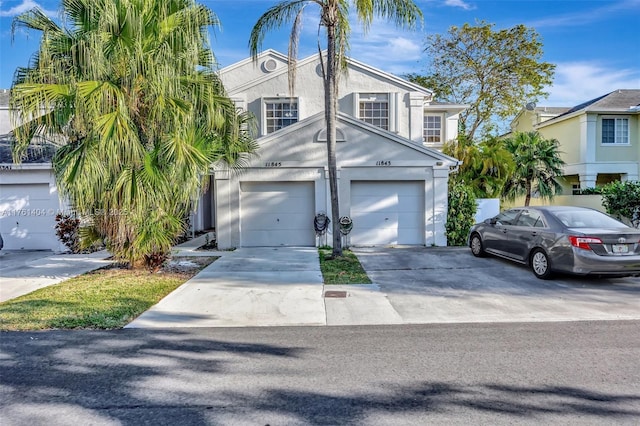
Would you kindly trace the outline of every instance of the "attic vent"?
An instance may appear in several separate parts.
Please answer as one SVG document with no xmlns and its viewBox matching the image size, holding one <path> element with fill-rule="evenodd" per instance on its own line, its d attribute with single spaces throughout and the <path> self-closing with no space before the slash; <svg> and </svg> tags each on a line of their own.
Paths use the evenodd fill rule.
<svg viewBox="0 0 640 426">
<path fill-rule="evenodd" d="M 316 142 L 326 142 L 327 140 L 327 133 L 326 129 L 321 129 L 316 135 Z M 346 137 L 344 133 L 341 129 L 337 128 L 336 129 L 336 142 L 344 142 L 346 141 Z"/>
<path fill-rule="evenodd" d="M 278 65 L 278 63 L 273 59 L 268 59 L 263 62 L 262 67 L 265 72 L 270 72 L 268 73 L 275 71 Z"/>
</svg>

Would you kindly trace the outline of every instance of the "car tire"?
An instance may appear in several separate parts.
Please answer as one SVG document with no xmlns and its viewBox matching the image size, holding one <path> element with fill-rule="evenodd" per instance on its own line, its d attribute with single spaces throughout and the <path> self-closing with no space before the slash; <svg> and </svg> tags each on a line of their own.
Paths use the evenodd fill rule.
<svg viewBox="0 0 640 426">
<path fill-rule="evenodd" d="M 486 253 L 483 246 L 482 240 L 479 234 L 475 233 L 471 235 L 470 242 L 470 247 L 472 254 L 476 257 L 483 257 L 487 254 Z"/>
<path fill-rule="evenodd" d="M 547 254 L 543 250 L 539 249 L 536 249 L 531 252 L 530 259 L 530 264 L 532 271 L 537 278 L 542 279 L 548 279 L 552 277 L 551 265 Z"/>
</svg>

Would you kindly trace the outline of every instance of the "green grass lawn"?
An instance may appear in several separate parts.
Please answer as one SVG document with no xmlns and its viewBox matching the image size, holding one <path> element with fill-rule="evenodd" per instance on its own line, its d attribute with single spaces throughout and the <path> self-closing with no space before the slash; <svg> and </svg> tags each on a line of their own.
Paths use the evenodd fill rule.
<svg viewBox="0 0 640 426">
<path fill-rule="evenodd" d="M 329 247 L 321 247 L 319 250 L 320 264 L 324 282 L 326 284 L 370 284 L 371 282 L 354 253 L 348 250 L 343 250 L 343 257 L 332 259 L 332 249 Z"/>
<path fill-rule="evenodd" d="M 146 271 L 111 268 L 97 270 L 36 291 L 0 304 L 0 330 L 85 329 L 112 329 L 121 328 L 189 279 L 205 266 L 213 261 L 215 257 L 197 258 L 198 266 L 185 270 L 170 270 L 154 273 Z"/>
</svg>

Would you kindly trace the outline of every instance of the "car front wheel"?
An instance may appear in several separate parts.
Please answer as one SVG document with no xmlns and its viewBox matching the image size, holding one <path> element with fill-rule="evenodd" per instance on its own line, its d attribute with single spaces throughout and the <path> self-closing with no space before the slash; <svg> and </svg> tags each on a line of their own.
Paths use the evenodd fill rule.
<svg viewBox="0 0 640 426">
<path fill-rule="evenodd" d="M 472 254 L 476 257 L 484 257 L 485 253 L 483 245 L 481 238 L 479 234 L 473 234 L 471 237 L 470 242 L 470 246 Z"/>
<path fill-rule="evenodd" d="M 549 259 L 547 255 L 542 249 L 537 249 L 532 252 L 531 257 L 531 267 L 534 274 L 537 278 L 542 279 L 549 279 L 552 274 Z"/>
</svg>

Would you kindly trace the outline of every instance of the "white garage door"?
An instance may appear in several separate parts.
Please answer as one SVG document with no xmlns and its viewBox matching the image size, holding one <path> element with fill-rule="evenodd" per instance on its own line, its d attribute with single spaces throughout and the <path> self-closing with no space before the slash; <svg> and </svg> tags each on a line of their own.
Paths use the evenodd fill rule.
<svg viewBox="0 0 640 426">
<path fill-rule="evenodd" d="M 424 191 L 424 181 L 354 181 L 351 185 L 351 217 L 353 221 L 353 228 L 350 235 L 351 245 L 424 245 L 424 210 L 425 206 Z"/>
<path fill-rule="evenodd" d="M 0 232 L 3 238 L 5 249 L 44 249 L 55 250 L 59 247 L 55 231 L 55 215 L 59 208 L 57 194 L 51 194 L 49 184 L 37 184 L 6 184 L 0 185 Z"/>
<path fill-rule="evenodd" d="M 315 246 L 315 235 L 313 227 L 314 211 L 314 182 L 241 182 L 241 246 L 247 247 L 258 246 Z"/>
</svg>

